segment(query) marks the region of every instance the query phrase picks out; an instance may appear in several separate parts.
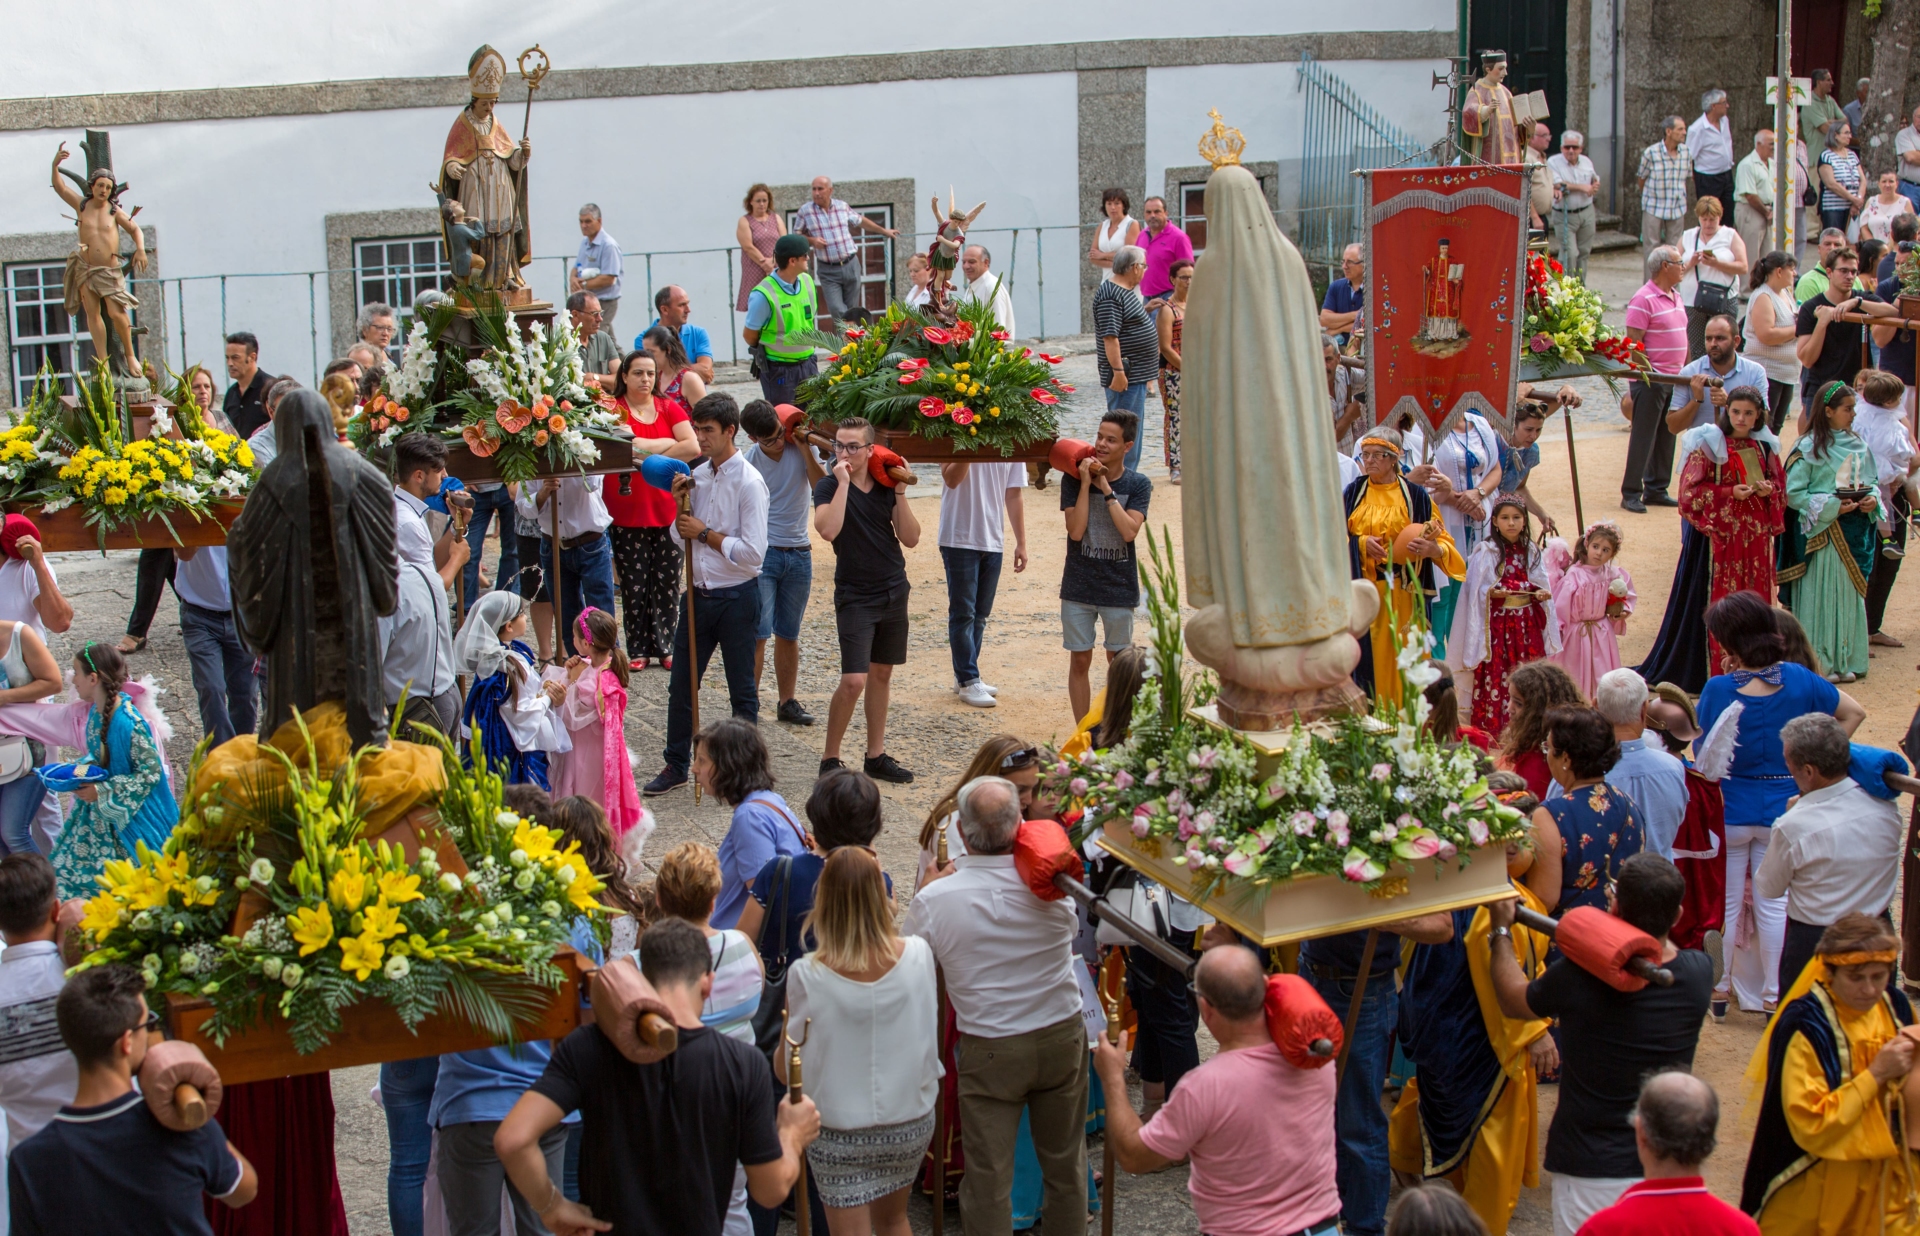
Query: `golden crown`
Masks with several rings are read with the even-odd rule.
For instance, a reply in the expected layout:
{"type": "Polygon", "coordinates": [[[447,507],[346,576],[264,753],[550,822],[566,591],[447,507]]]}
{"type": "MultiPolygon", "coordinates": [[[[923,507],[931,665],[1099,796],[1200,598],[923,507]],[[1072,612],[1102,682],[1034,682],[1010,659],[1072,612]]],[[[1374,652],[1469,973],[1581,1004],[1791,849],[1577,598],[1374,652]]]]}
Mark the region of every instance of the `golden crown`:
{"type": "Polygon", "coordinates": [[[470,91],[473,97],[487,99],[498,98],[507,70],[503,56],[489,45],[482,45],[469,60],[470,91]]]}
{"type": "Polygon", "coordinates": [[[1245,138],[1238,129],[1227,126],[1217,109],[1209,109],[1213,123],[1197,144],[1199,153],[1215,169],[1226,166],[1237,166],[1241,163],[1240,156],[1246,145],[1245,138]]]}

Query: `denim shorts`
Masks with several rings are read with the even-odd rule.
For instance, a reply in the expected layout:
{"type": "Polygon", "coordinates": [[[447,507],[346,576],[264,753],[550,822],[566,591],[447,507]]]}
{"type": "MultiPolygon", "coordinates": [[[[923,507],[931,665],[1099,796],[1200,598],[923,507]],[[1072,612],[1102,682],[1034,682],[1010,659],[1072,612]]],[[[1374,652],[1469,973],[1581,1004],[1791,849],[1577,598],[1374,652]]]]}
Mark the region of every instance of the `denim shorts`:
{"type": "Polygon", "coordinates": [[[764,557],[759,582],[760,610],[755,639],[763,641],[776,635],[785,640],[797,641],[810,593],[812,574],[810,547],[792,548],[769,546],[764,557]]]}
{"type": "Polygon", "coordinates": [[[1106,649],[1114,652],[1131,645],[1135,613],[1131,606],[1099,606],[1062,599],[1061,608],[1064,648],[1074,652],[1089,652],[1095,647],[1095,621],[1097,617],[1104,628],[1106,649]]]}

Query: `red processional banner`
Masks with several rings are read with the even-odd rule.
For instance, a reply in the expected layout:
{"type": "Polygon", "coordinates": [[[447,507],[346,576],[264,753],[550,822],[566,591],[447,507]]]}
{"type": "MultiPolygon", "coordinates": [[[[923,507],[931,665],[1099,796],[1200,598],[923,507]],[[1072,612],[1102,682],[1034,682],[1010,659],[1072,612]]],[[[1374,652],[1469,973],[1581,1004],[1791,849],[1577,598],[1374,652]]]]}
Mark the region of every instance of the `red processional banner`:
{"type": "Polygon", "coordinates": [[[1379,423],[1398,424],[1405,413],[1417,414],[1429,436],[1452,429],[1467,412],[1476,412],[1507,430],[1514,401],[1520,328],[1524,313],[1527,212],[1526,174],[1520,167],[1482,165],[1369,171],[1366,233],[1369,400],[1379,423]]]}

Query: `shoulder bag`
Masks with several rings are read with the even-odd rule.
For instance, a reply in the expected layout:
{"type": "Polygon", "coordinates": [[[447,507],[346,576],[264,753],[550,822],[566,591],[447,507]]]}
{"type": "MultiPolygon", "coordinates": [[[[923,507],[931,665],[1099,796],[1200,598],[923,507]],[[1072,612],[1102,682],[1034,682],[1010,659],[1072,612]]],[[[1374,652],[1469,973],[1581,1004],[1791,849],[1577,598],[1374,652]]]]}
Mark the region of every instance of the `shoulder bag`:
{"type": "Polygon", "coordinates": [[[786,981],[790,961],[787,925],[793,856],[783,856],[776,860],[772,900],[762,921],[756,946],[766,964],[760,1004],[752,1020],[756,1045],[771,1059],[781,1045],[784,1012],[786,1005],[786,981]],[[770,929],[778,931],[777,950],[771,960],[767,960],[766,938],[770,929]]]}

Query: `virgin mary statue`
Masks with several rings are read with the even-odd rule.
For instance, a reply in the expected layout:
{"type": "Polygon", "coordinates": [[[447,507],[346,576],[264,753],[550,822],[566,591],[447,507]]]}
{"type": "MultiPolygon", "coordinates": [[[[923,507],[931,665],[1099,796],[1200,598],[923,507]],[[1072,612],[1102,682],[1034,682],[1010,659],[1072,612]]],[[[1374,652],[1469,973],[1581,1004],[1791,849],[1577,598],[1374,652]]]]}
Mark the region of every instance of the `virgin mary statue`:
{"type": "Polygon", "coordinates": [[[467,219],[479,225],[484,234],[471,248],[484,261],[470,282],[496,290],[525,287],[520,268],[532,260],[527,215],[526,167],[530,157],[530,145],[524,138],[516,145],[494,109],[507,69],[503,56],[489,45],[482,45],[471,57],[469,67],[471,102],[455,120],[445,143],[438,189],[444,201],[457,200],[467,219]]]}
{"type": "Polygon", "coordinates": [[[1190,652],[1220,673],[1220,719],[1240,729],[1265,730],[1347,709],[1365,710],[1348,676],[1361,655],[1354,633],[1367,629],[1379,602],[1371,584],[1357,589],[1351,575],[1334,425],[1326,410],[1326,385],[1315,299],[1303,258],[1277,228],[1257,179],[1243,167],[1217,166],[1206,185],[1207,253],[1195,271],[1183,336],[1184,463],[1191,477],[1184,489],[1186,578],[1197,613],[1185,630],[1190,652]]]}

